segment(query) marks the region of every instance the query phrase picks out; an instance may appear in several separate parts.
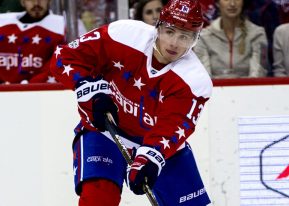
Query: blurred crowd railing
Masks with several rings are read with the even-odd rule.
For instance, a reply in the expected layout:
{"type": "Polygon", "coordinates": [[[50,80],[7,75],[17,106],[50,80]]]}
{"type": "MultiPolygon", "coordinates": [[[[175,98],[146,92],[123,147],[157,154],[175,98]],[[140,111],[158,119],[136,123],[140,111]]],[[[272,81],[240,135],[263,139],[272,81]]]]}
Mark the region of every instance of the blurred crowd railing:
{"type": "Polygon", "coordinates": [[[213,85],[217,87],[224,86],[250,86],[257,85],[255,86],[274,85],[284,85],[288,84],[289,86],[289,77],[263,77],[261,78],[243,78],[225,79],[213,79],[213,85]]]}
{"type": "MultiPolygon", "coordinates": [[[[214,87],[233,86],[255,86],[276,85],[289,85],[289,77],[266,77],[262,78],[245,78],[223,79],[212,79],[214,87]]],[[[34,83],[32,84],[16,84],[0,85],[0,92],[4,92],[23,91],[40,91],[61,90],[66,90],[66,88],[60,83],[34,83]]]]}

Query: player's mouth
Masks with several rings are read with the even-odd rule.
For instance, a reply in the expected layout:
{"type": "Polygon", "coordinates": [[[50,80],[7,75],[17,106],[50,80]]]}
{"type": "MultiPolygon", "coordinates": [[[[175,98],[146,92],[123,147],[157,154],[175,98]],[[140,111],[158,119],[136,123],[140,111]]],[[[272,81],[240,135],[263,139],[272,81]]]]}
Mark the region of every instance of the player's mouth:
{"type": "Polygon", "coordinates": [[[31,9],[31,10],[35,12],[39,12],[43,10],[43,8],[39,6],[36,6],[31,9]]]}
{"type": "Polygon", "coordinates": [[[167,49],[166,48],[166,52],[170,54],[171,55],[177,55],[177,52],[167,49]]]}
{"type": "Polygon", "coordinates": [[[228,13],[237,13],[238,10],[236,9],[228,9],[228,11],[227,9],[228,13]]]}

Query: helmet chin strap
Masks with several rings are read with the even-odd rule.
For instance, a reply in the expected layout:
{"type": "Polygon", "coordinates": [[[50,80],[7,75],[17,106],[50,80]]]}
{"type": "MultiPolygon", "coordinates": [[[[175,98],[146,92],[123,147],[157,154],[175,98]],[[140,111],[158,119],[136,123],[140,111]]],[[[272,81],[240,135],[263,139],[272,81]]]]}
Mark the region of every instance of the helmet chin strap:
{"type": "Polygon", "coordinates": [[[157,47],[156,42],[154,42],[153,47],[156,52],[162,57],[165,58],[161,53],[157,47]]]}

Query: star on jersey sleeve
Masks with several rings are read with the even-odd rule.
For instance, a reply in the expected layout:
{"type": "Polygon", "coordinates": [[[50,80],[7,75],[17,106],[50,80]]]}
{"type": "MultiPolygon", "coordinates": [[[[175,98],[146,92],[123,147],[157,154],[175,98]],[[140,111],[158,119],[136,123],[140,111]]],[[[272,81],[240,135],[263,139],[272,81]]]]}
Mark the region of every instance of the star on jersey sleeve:
{"type": "Polygon", "coordinates": [[[164,150],[167,148],[170,148],[169,142],[170,141],[165,138],[163,136],[162,139],[160,142],[163,146],[164,150]]]}
{"type": "Polygon", "coordinates": [[[185,137],[185,133],[184,129],[183,129],[179,127],[178,126],[178,130],[174,133],[177,133],[179,135],[178,139],[182,139],[180,138],[185,137]]]}
{"type": "Polygon", "coordinates": [[[56,56],[57,59],[58,55],[62,54],[61,53],[61,50],[64,48],[62,48],[58,46],[57,47],[54,53],[56,56]]]}
{"type": "Polygon", "coordinates": [[[162,95],[162,91],[160,91],[159,96],[159,102],[163,103],[163,100],[164,96],[162,95]]]}
{"type": "Polygon", "coordinates": [[[114,65],[112,65],[120,70],[122,70],[122,69],[124,66],[119,62],[114,62],[113,60],[114,65]]]}
{"type": "Polygon", "coordinates": [[[67,74],[68,77],[70,75],[70,71],[75,70],[71,67],[70,63],[69,65],[64,65],[64,72],[63,70],[62,74],[67,74]]]}

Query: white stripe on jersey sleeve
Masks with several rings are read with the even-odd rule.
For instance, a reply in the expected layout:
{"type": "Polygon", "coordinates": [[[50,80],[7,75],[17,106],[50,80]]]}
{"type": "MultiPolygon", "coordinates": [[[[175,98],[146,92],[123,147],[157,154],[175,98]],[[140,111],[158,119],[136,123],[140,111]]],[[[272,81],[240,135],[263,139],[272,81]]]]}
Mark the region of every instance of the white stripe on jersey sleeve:
{"type": "Polygon", "coordinates": [[[141,21],[131,20],[121,20],[113,22],[109,25],[108,29],[108,33],[111,38],[115,41],[116,41],[133,48],[139,51],[144,52],[147,50],[150,45],[152,45],[154,34],[156,32],[155,27],[152,26],[145,23],[141,21]]]}
{"type": "Polygon", "coordinates": [[[213,84],[211,79],[208,73],[198,58],[193,52],[190,52],[182,58],[176,62],[174,64],[172,71],[178,75],[179,77],[183,79],[190,88],[192,93],[198,97],[203,96],[201,97],[208,98],[211,96],[213,84]]]}

